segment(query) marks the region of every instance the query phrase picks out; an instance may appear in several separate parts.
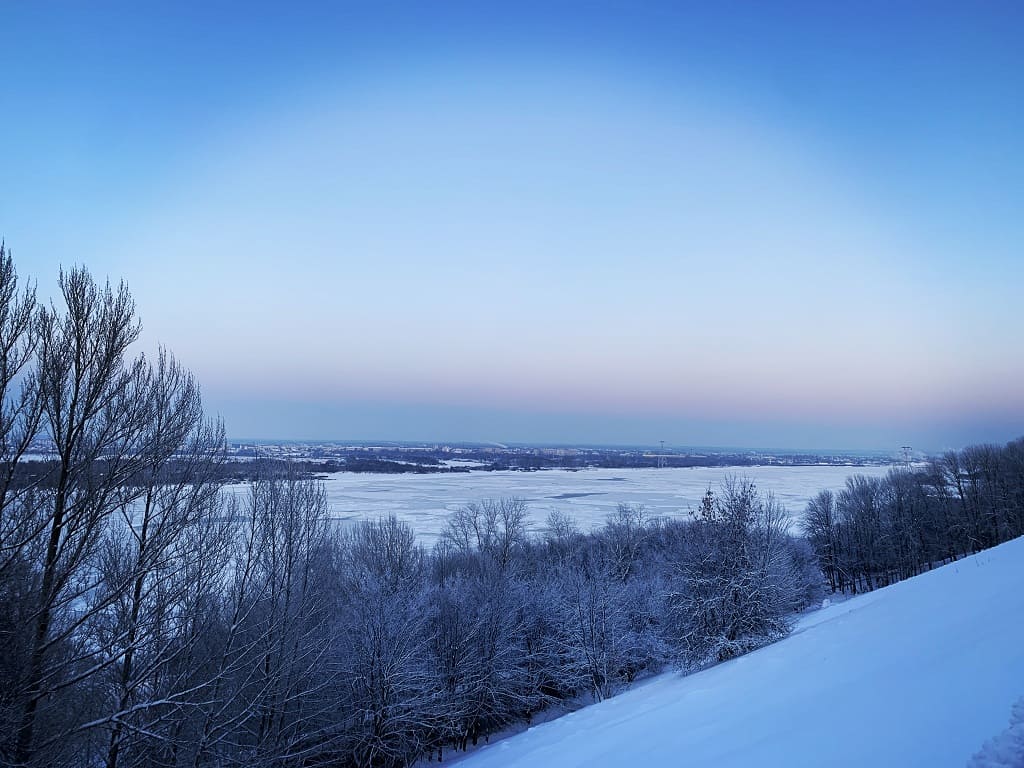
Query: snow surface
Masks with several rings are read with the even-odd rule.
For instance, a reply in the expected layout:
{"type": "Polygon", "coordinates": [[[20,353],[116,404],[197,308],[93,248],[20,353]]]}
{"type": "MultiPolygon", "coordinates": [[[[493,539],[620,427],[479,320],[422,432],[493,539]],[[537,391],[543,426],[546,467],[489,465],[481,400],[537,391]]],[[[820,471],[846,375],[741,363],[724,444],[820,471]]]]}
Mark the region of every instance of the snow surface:
{"type": "Polygon", "coordinates": [[[556,509],[574,516],[584,531],[602,525],[621,503],[643,504],[650,515],[681,515],[698,506],[707,487],[717,488],[729,474],[752,479],[762,491],[771,491],[795,518],[802,515],[808,499],[823,489],[842,489],[847,477],[856,473],[882,477],[891,467],[819,466],[767,466],[712,468],[611,469],[476,472],[448,474],[415,474],[331,473],[324,480],[333,517],[340,519],[376,519],[393,514],[411,525],[422,542],[429,546],[434,542],[453,511],[467,503],[490,498],[521,497],[528,502],[531,526],[542,528],[549,512],[556,509]]]}
{"type": "MultiPolygon", "coordinates": [[[[791,636],[771,646],[692,675],[665,674],[620,695],[487,746],[459,760],[459,768],[562,768],[606,766],[852,766],[965,766],[981,749],[999,750],[1012,736],[1004,735],[1012,704],[1024,694],[1024,537],[890,587],[829,606],[804,617],[791,636]]],[[[1016,765],[1020,763],[978,762],[973,765],[1016,765]]]]}

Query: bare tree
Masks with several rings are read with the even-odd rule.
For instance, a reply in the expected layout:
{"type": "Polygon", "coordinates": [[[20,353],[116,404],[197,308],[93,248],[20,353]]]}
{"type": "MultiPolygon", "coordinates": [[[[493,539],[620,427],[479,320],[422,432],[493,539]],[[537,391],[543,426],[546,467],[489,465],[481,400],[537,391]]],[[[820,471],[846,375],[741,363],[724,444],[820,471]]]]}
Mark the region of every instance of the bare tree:
{"type": "Polygon", "coordinates": [[[616,512],[605,524],[604,538],[608,543],[612,566],[616,577],[624,583],[629,579],[641,557],[645,543],[649,534],[648,518],[643,505],[619,504],[616,512]]]}
{"type": "Polygon", "coordinates": [[[505,570],[510,566],[515,549],[526,540],[526,505],[524,499],[514,498],[488,499],[463,506],[452,515],[441,537],[453,550],[464,553],[477,552],[487,555],[500,570],[505,570]]]}
{"type": "Polygon", "coordinates": [[[224,429],[220,423],[206,424],[198,389],[192,377],[163,349],[149,377],[146,433],[142,443],[142,467],[128,482],[141,493],[138,500],[123,505],[109,525],[98,569],[105,577],[100,593],[130,588],[111,598],[102,619],[92,623],[101,630],[96,640],[113,656],[118,656],[109,689],[113,694],[104,717],[111,726],[105,761],[108,768],[116,768],[123,752],[140,753],[139,743],[158,730],[157,722],[167,717],[166,710],[184,702],[189,685],[168,685],[170,666],[198,638],[189,631],[192,603],[206,563],[196,560],[217,559],[208,547],[224,538],[222,534],[202,543],[197,534],[216,531],[215,522],[208,518],[222,515],[216,470],[224,454],[224,429]]]}
{"type": "Polygon", "coordinates": [[[23,375],[37,346],[36,304],[33,284],[26,286],[19,292],[18,279],[10,252],[0,242],[0,580],[7,570],[24,565],[23,551],[38,535],[43,525],[35,505],[30,497],[35,484],[23,478],[15,484],[21,460],[38,430],[42,409],[37,377],[23,375]]]}
{"type": "MultiPolygon", "coordinates": [[[[38,599],[34,608],[25,677],[19,695],[23,704],[13,754],[16,764],[32,762],[38,747],[35,729],[42,704],[57,702],[53,694],[81,682],[112,662],[99,649],[77,646],[70,640],[93,612],[104,607],[89,600],[98,582],[88,566],[108,516],[140,492],[125,485],[141,466],[141,453],[148,417],[146,395],[148,370],[141,359],[126,365],[124,354],[139,332],[131,297],[123,284],[116,291],[98,286],[84,269],[74,269],[59,276],[67,312],[52,308],[40,312],[38,381],[45,427],[56,449],[57,466],[49,493],[43,534],[46,543],[39,569],[38,599]]],[[[58,741],[59,735],[50,735],[50,744],[58,741]]]]}
{"type": "Polygon", "coordinates": [[[346,619],[342,628],[340,662],[350,683],[350,720],[346,727],[349,759],[357,766],[403,766],[421,754],[437,724],[431,705],[431,683],[426,660],[428,650],[424,632],[427,621],[424,599],[425,553],[416,545],[411,529],[393,517],[378,521],[361,523],[352,530],[343,579],[343,608],[346,619]]]}
{"type": "Polygon", "coordinates": [[[329,559],[332,543],[329,538],[326,495],[320,482],[290,472],[263,485],[263,536],[259,551],[259,564],[266,586],[254,617],[259,617],[257,694],[250,705],[257,716],[250,723],[251,754],[249,764],[264,762],[278,765],[301,761],[315,745],[322,714],[329,703],[323,698],[332,681],[324,662],[332,643],[332,612],[329,559]]]}
{"type": "Polygon", "coordinates": [[[676,637],[687,665],[698,666],[709,661],[722,661],[787,634],[789,630],[788,615],[800,602],[794,591],[799,585],[786,549],[787,535],[787,516],[771,496],[762,497],[752,482],[731,478],[726,481],[717,497],[709,490],[691,526],[692,544],[690,557],[679,565],[680,580],[670,602],[676,637]]]}
{"type": "Polygon", "coordinates": [[[845,588],[846,578],[839,565],[838,521],[836,512],[835,497],[832,491],[825,489],[812,498],[808,503],[803,522],[804,535],[811,544],[819,560],[823,572],[833,592],[845,588]]]}

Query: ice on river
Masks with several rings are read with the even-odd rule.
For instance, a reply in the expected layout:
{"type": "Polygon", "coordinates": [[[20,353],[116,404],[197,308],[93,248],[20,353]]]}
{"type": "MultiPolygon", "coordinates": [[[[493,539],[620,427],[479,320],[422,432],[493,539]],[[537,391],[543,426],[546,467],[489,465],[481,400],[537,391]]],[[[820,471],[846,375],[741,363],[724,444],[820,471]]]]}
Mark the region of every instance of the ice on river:
{"type": "Polygon", "coordinates": [[[527,501],[531,527],[541,528],[552,509],[574,516],[584,531],[602,525],[619,503],[642,504],[650,515],[680,516],[697,507],[707,488],[717,489],[728,475],[752,479],[761,491],[771,491],[795,520],[801,516],[809,499],[823,489],[840,490],[848,476],[857,473],[876,476],[887,474],[890,467],[808,466],[760,466],[716,468],[603,469],[484,472],[392,475],[365,473],[331,473],[324,481],[333,517],[343,520],[375,519],[393,514],[413,527],[422,543],[432,545],[452,512],[468,502],[516,496],[527,501]]]}

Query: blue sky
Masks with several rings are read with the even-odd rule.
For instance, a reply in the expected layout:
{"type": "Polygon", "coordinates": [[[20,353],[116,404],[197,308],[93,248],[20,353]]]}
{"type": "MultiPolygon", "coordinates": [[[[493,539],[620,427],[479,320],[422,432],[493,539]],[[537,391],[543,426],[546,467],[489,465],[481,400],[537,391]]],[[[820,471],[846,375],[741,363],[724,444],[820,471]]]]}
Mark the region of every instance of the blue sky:
{"type": "Polygon", "coordinates": [[[1024,283],[1024,11],[1014,3],[644,3],[334,3],[318,5],[6,3],[1,9],[0,234],[45,295],[52,293],[58,266],[84,262],[98,275],[126,279],[139,304],[147,350],[165,343],[199,376],[209,409],[224,415],[232,436],[646,443],[812,447],[949,447],[1024,434],[1021,287],[1024,283]]]}

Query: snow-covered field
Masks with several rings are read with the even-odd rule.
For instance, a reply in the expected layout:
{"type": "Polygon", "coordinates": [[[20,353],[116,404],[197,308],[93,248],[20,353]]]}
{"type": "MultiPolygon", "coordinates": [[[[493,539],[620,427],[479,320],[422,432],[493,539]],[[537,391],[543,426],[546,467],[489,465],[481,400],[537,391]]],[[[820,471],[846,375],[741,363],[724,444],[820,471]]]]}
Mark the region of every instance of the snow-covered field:
{"type": "Polygon", "coordinates": [[[343,473],[329,474],[325,482],[333,515],[340,519],[373,519],[393,514],[411,525],[426,545],[434,542],[452,511],[469,502],[514,496],[526,499],[533,527],[542,526],[549,512],[556,509],[575,516],[584,531],[603,523],[620,503],[642,504],[651,515],[680,515],[697,506],[708,487],[717,488],[728,475],[749,477],[764,491],[772,491],[794,518],[801,516],[808,499],[823,489],[840,489],[850,474],[885,475],[889,467],[801,466],[762,466],[758,467],[726,468],[593,469],[574,471],[552,470],[532,472],[474,472],[463,474],[394,475],[343,473]]]}
{"type": "Polygon", "coordinates": [[[875,592],[808,614],[786,640],[690,676],[667,673],[623,694],[487,746],[459,761],[459,768],[561,768],[639,765],[713,767],[841,766],[964,767],[987,742],[986,756],[972,766],[1024,766],[1024,754],[1006,757],[1020,734],[1007,729],[1013,703],[1024,694],[1024,539],[1017,539],[981,554],[875,592]]]}

